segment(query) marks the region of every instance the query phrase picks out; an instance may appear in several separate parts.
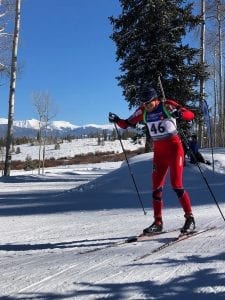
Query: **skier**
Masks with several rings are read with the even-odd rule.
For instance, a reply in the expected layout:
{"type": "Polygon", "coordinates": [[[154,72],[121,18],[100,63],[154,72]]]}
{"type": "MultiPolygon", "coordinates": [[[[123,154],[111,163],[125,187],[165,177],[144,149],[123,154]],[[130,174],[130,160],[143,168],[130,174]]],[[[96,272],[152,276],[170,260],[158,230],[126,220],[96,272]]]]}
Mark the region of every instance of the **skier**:
{"type": "Polygon", "coordinates": [[[183,227],[181,229],[181,233],[187,233],[191,231],[195,228],[195,221],[192,212],[190,197],[183,187],[183,181],[182,177],[183,173],[184,157],[184,153],[180,137],[179,137],[176,126],[176,119],[180,118],[186,121],[190,121],[194,119],[194,113],[179,105],[176,101],[167,99],[163,102],[158,95],[154,88],[149,88],[148,90],[144,91],[140,99],[141,105],[128,119],[121,119],[115,114],[109,112],[109,121],[115,123],[121,128],[125,129],[129,127],[134,127],[137,123],[142,121],[147,124],[153,142],[154,154],[153,161],[152,184],[152,200],[154,215],[154,222],[148,227],[143,230],[144,235],[159,233],[163,231],[162,209],[163,208],[162,191],[168,169],[170,169],[170,178],[171,184],[177,196],[184,211],[185,222],[183,227]]]}

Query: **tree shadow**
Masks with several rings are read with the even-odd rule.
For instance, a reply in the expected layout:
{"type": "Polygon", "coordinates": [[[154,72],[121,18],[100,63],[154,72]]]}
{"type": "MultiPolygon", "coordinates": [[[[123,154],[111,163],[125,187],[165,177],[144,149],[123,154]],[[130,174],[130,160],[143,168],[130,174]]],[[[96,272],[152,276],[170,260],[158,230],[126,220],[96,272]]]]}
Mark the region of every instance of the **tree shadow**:
{"type": "Polygon", "coordinates": [[[181,277],[164,284],[158,284],[152,281],[139,281],[123,283],[94,284],[87,282],[81,282],[75,286],[77,286],[77,290],[61,293],[30,293],[18,294],[18,298],[7,296],[1,299],[9,300],[18,299],[43,299],[47,300],[66,299],[91,299],[107,299],[113,300],[124,299],[150,299],[165,300],[169,299],[178,300],[188,300],[192,299],[199,300],[207,300],[224,299],[225,295],[225,292],[214,292],[213,285],[219,286],[223,286],[224,282],[224,279],[220,279],[217,274],[214,273],[212,269],[206,269],[194,273],[188,276],[181,277]],[[202,292],[198,288],[209,288],[208,291],[202,292]]]}
{"type": "MultiPolygon", "coordinates": [[[[66,291],[59,293],[54,292],[44,293],[40,292],[28,293],[20,293],[13,297],[7,296],[7,295],[0,299],[10,300],[19,299],[43,299],[47,300],[62,299],[108,299],[112,300],[125,299],[149,299],[166,300],[170,299],[181,300],[179,299],[186,300],[194,299],[207,300],[224,299],[225,297],[224,278],[225,280],[224,272],[218,272],[213,267],[209,267],[209,262],[213,266],[213,263],[225,260],[225,253],[221,253],[213,256],[204,257],[192,255],[182,259],[162,259],[161,264],[173,264],[180,267],[182,275],[177,274],[170,279],[165,281],[165,283],[149,280],[137,281],[133,274],[133,280],[128,282],[111,283],[87,282],[73,282],[74,286],[74,290],[68,292],[66,291]],[[183,276],[182,269],[183,263],[190,264],[200,263],[204,266],[200,269],[191,272],[191,268],[183,276]],[[204,268],[205,262],[208,267],[204,268]]],[[[140,272],[142,272],[143,264],[140,264],[140,272]]],[[[155,262],[151,262],[151,267],[154,267],[155,262]]],[[[140,273],[136,275],[140,278],[140,273]]]]}
{"type": "Polygon", "coordinates": [[[95,239],[90,239],[73,241],[65,242],[50,243],[32,244],[7,244],[1,245],[0,243],[0,251],[32,251],[43,250],[64,249],[71,249],[69,248],[76,249],[83,249],[87,248],[89,249],[82,251],[84,252],[79,252],[79,254],[85,254],[87,253],[105,249],[109,247],[111,247],[115,246],[118,242],[122,242],[127,238],[125,237],[109,237],[111,238],[95,239]]]}
{"type": "MultiPolygon", "coordinates": [[[[124,209],[128,208],[135,209],[139,206],[141,210],[140,200],[134,187],[134,184],[126,166],[120,168],[109,173],[86,184],[83,184],[77,187],[77,181],[85,183],[95,176],[89,174],[83,175],[75,175],[72,179],[67,177],[59,179],[65,182],[70,181],[76,188],[61,192],[52,190],[50,191],[44,191],[44,184],[42,191],[38,191],[13,193],[11,192],[7,194],[0,193],[0,216],[31,215],[60,213],[78,211],[89,211],[117,209],[124,209]]],[[[137,163],[132,163],[132,169],[135,174],[135,179],[144,207],[151,207],[151,188],[149,180],[151,169],[151,163],[146,168],[146,161],[141,161],[137,163]]],[[[208,190],[203,182],[203,187],[196,186],[196,170],[192,168],[186,172],[188,172],[184,182],[193,200],[193,205],[212,204],[208,190]],[[196,201],[196,193],[199,194],[201,191],[201,196],[196,201]]],[[[167,182],[165,186],[163,195],[165,207],[167,208],[180,206],[179,202],[167,179],[167,182]]],[[[35,182],[50,181],[57,185],[58,179],[52,178],[43,178],[28,176],[18,176],[13,178],[2,179],[12,183],[15,182],[35,182]]],[[[224,174],[217,174],[213,179],[213,183],[216,187],[216,191],[215,196],[220,195],[224,193],[224,174]]]]}
{"type": "Polygon", "coordinates": [[[0,182],[5,183],[28,183],[49,182],[47,183],[54,182],[68,182],[85,181],[93,179],[97,177],[98,176],[104,175],[106,173],[100,174],[102,173],[96,173],[96,174],[92,172],[91,174],[82,174],[71,172],[63,172],[65,173],[54,174],[54,176],[48,176],[42,175],[44,176],[38,175],[39,176],[33,175],[22,175],[6,177],[0,177],[0,182]]]}

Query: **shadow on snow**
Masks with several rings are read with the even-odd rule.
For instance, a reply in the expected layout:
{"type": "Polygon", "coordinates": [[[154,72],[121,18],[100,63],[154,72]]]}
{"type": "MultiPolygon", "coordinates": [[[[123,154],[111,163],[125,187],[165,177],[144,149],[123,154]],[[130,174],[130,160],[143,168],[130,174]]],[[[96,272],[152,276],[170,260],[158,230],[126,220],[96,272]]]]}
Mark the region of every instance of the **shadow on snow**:
{"type": "MultiPolygon", "coordinates": [[[[72,283],[76,286],[73,291],[61,293],[21,293],[14,297],[6,296],[4,298],[5,300],[24,299],[43,299],[47,300],[64,299],[84,299],[89,297],[93,297],[90,299],[104,299],[106,298],[111,300],[126,299],[130,298],[135,299],[153,299],[164,300],[173,299],[181,300],[200,299],[205,300],[224,299],[225,295],[224,284],[224,274],[216,272],[214,268],[204,268],[204,264],[217,261],[217,262],[225,260],[225,253],[221,253],[217,255],[204,257],[192,255],[184,260],[174,259],[166,259],[161,262],[167,264],[172,263],[181,268],[181,275],[177,274],[176,278],[168,279],[165,283],[149,280],[141,281],[135,280],[131,282],[119,283],[94,283],[86,282],[72,283]],[[182,275],[182,268],[185,261],[185,264],[190,264],[190,269],[189,274],[182,275]],[[196,271],[191,271],[191,264],[199,264],[203,266],[196,271]]],[[[151,267],[154,267],[154,262],[151,262],[151,267]]],[[[143,266],[141,263],[140,268],[143,266]]]]}
{"type": "MultiPolygon", "coordinates": [[[[62,192],[56,191],[44,191],[44,188],[40,191],[17,193],[0,194],[0,215],[3,216],[45,214],[62,213],[66,212],[116,209],[137,208],[141,208],[140,202],[131,177],[126,166],[122,167],[96,179],[86,184],[81,185],[76,188],[62,192]]],[[[214,202],[204,181],[198,178],[197,185],[196,180],[200,175],[196,168],[185,167],[185,187],[191,197],[193,205],[213,204],[214,202]]],[[[151,164],[145,161],[131,164],[135,175],[135,179],[144,207],[151,207],[151,164]]],[[[204,174],[210,176],[210,185],[219,203],[225,202],[222,197],[225,193],[224,174],[216,174],[212,177],[212,172],[206,169],[204,174]]],[[[164,207],[181,207],[175,193],[172,189],[169,183],[169,176],[167,176],[163,194],[164,203],[164,207]]],[[[70,182],[86,180],[89,175],[76,176],[70,182]]],[[[33,178],[28,176],[29,178],[20,179],[24,183],[33,180],[37,182],[37,177],[33,178]]],[[[13,181],[19,182],[19,179],[13,179],[9,179],[13,181]]],[[[54,179],[48,179],[54,181],[54,179]]]]}

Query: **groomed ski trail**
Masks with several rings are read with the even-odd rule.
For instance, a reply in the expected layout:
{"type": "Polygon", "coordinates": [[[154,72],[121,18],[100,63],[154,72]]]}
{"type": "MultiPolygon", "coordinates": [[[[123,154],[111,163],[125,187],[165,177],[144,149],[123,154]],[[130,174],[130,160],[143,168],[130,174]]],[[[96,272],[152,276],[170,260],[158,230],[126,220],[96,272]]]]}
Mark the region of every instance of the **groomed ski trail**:
{"type": "Polygon", "coordinates": [[[175,246],[176,244],[189,239],[208,232],[216,229],[218,227],[214,226],[210,226],[212,227],[208,227],[201,230],[195,231],[192,233],[182,235],[180,234],[176,237],[172,238],[171,241],[163,243],[163,244],[149,252],[150,253],[147,253],[134,259],[134,261],[138,261],[146,258],[167,248],[170,247],[175,246]]]}

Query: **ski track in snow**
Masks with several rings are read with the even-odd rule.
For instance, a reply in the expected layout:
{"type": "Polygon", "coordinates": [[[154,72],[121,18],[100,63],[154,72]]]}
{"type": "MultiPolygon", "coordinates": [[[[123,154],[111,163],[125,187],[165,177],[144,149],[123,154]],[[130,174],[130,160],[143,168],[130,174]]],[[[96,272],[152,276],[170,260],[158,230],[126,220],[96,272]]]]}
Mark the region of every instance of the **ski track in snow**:
{"type": "MultiPolygon", "coordinates": [[[[204,249],[204,244],[199,243],[195,248],[190,251],[190,247],[187,240],[180,243],[178,252],[176,247],[172,246],[169,252],[163,251],[153,254],[151,258],[140,263],[131,265],[132,257],[132,250],[135,253],[136,244],[127,245],[122,249],[131,254],[126,256],[122,255],[120,246],[108,249],[103,249],[101,255],[97,253],[89,255],[72,254],[75,260],[77,255],[79,263],[68,263],[66,267],[62,267],[59,259],[60,253],[56,253],[55,255],[49,254],[51,263],[54,265],[56,263],[61,266],[61,270],[52,272],[52,274],[44,277],[42,272],[42,277],[39,281],[35,281],[19,290],[15,294],[10,294],[17,299],[27,297],[31,294],[48,293],[49,289],[54,291],[56,289],[59,291],[70,290],[73,285],[73,294],[81,295],[82,300],[82,291],[86,290],[87,286],[106,285],[110,282],[110,284],[126,284],[131,278],[133,283],[145,280],[155,282],[156,285],[165,285],[176,277],[184,277],[185,282],[188,273],[201,272],[202,268],[201,263],[189,262],[189,258],[196,254],[203,259],[207,257],[208,247],[204,249]],[[176,258],[172,259],[175,248],[176,258]],[[154,267],[150,274],[149,273],[149,268],[154,267]],[[123,257],[123,262],[121,265],[121,254],[123,257]],[[110,270],[109,275],[104,269],[110,270]],[[176,263],[176,260],[180,260],[179,264],[176,263]],[[82,270],[82,266],[85,266],[85,270],[82,270]]],[[[37,268],[38,263],[48,261],[48,258],[39,257],[35,260],[29,262],[34,264],[32,269],[36,268],[37,275],[41,273],[37,268]]],[[[134,299],[135,292],[125,291],[124,299],[134,299]]],[[[217,266],[221,273],[221,266],[219,263],[217,266]]],[[[145,251],[150,250],[149,247],[144,247],[145,251]]],[[[62,258],[62,264],[65,263],[65,258],[62,258]]],[[[197,239],[199,242],[199,238],[195,237],[190,239],[197,239]]],[[[18,265],[25,265],[21,261],[18,265]]],[[[145,242],[140,244],[149,244],[149,242],[145,242]]],[[[220,232],[223,229],[215,229],[220,232]]],[[[139,292],[135,295],[139,298],[139,292]]],[[[86,299],[89,299],[85,292],[86,299]]],[[[30,280],[30,275],[26,278],[30,280]]],[[[68,257],[71,259],[70,252],[68,257]]],[[[210,237],[207,238],[209,243],[210,237]]],[[[94,299],[92,295],[90,299],[94,299]]],[[[155,247],[152,244],[152,249],[155,247]]],[[[219,287],[216,289],[220,291],[219,287]]],[[[157,242],[158,238],[154,241],[157,242]]],[[[92,292],[94,293],[94,287],[92,292]]]]}
{"type": "MultiPolygon", "coordinates": [[[[121,242],[127,237],[137,234],[153,220],[148,208],[147,218],[141,211],[133,188],[129,182],[129,175],[124,166],[119,169],[120,163],[113,168],[113,164],[102,167],[90,167],[78,175],[75,165],[66,171],[62,168],[57,172],[57,168],[49,170],[48,175],[44,176],[17,174],[7,182],[0,182],[0,223],[0,260],[1,266],[0,299],[10,300],[21,299],[75,299],[79,300],[110,299],[175,299],[184,300],[195,299],[208,300],[225,298],[225,283],[224,223],[204,184],[195,166],[187,166],[185,181],[194,202],[194,211],[198,228],[216,225],[216,229],[190,238],[151,255],[139,261],[133,260],[151,251],[176,236],[178,232],[170,232],[147,241],[113,246],[113,242],[121,242]],[[103,209],[93,207],[91,203],[97,201],[102,193],[107,194],[102,201],[103,209]],[[115,207],[127,198],[131,200],[123,206],[115,207]],[[81,210],[80,199],[85,202],[85,209],[81,210]],[[54,210],[54,207],[63,203],[61,209],[54,210]],[[44,210],[47,200],[48,213],[44,210]],[[96,177],[96,181],[86,183],[96,177]],[[86,185],[79,189],[81,183],[86,185]]],[[[149,157],[146,166],[146,174],[144,164],[147,155],[141,155],[131,164],[143,197],[148,200],[145,204],[149,204],[149,157]]],[[[220,161],[218,174],[213,175],[208,167],[202,166],[212,185],[217,197],[225,194],[225,174],[225,154],[216,157],[220,161]]],[[[169,206],[169,199],[165,196],[164,221],[165,229],[179,228],[183,223],[182,209],[177,204],[169,206]]],[[[225,212],[225,204],[220,198],[221,209],[225,212]]],[[[166,195],[173,195],[168,187],[166,195]]]]}

